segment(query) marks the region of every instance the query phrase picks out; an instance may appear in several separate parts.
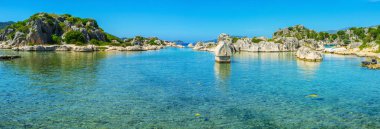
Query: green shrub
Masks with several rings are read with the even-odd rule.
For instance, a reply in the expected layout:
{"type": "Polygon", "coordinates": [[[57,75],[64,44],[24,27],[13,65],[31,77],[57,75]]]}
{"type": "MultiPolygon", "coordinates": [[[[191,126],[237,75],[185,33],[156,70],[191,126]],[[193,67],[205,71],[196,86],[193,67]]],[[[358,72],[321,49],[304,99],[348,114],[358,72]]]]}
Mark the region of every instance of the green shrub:
{"type": "Polygon", "coordinates": [[[112,40],[116,40],[121,43],[123,42],[121,39],[113,35],[106,33],[106,38],[108,42],[112,42],[112,40]]]}
{"type": "Polygon", "coordinates": [[[351,43],[351,41],[349,40],[345,40],[343,41],[345,46],[346,45],[347,45],[351,43]]]}
{"type": "Polygon", "coordinates": [[[331,40],[335,40],[339,37],[338,36],[337,34],[334,34],[330,35],[330,37],[331,40]]]}
{"type": "Polygon", "coordinates": [[[238,37],[233,37],[232,39],[232,43],[236,43],[239,39],[238,37]]]}
{"type": "Polygon", "coordinates": [[[130,42],[126,42],[121,45],[124,47],[128,46],[132,46],[134,45],[130,42]]]}
{"type": "Polygon", "coordinates": [[[100,41],[95,39],[91,39],[90,41],[90,45],[91,44],[99,46],[103,46],[111,44],[108,42],[100,41]]]}
{"type": "Polygon", "coordinates": [[[155,42],[156,40],[156,38],[152,38],[154,39],[150,39],[148,42],[149,45],[159,45],[155,42]]]}
{"type": "Polygon", "coordinates": [[[138,41],[142,42],[144,39],[145,38],[141,36],[137,36],[134,38],[137,42],[138,41]]]}
{"type": "Polygon", "coordinates": [[[46,22],[51,26],[55,25],[54,24],[53,20],[49,19],[47,19],[46,22]]]}
{"type": "Polygon", "coordinates": [[[255,37],[253,38],[252,39],[253,44],[254,43],[258,43],[262,41],[262,40],[255,37]]]}
{"type": "Polygon", "coordinates": [[[24,33],[28,33],[29,29],[29,27],[27,25],[27,21],[18,21],[20,22],[16,22],[16,23],[6,27],[6,29],[14,29],[15,31],[19,31],[24,33]]]}
{"type": "Polygon", "coordinates": [[[64,39],[66,43],[72,44],[83,45],[86,41],[85,37],[81,32],[77,31],[70,31],[65,34],[65,39],[64,39]]]}
{"type": "Polygon", "coordinates": [[[7,37],[8,41],[10,39],[14,39],[15,35],[15,32],[8,34],[7,37]]]}
{"type": "Polygon", "coordinates": [[[367,43],[366,42],[362,42],[364,43],[360,46],[359,47],[360,50],[364,50],[362,49],[369,47],[367,43]]]}
{"type": "Polygon", "coordinates": [[[62,40],[61,37],[54,34],[51,36],[51,38],[53,43],[56,44],[60,44],[62,40]]]}

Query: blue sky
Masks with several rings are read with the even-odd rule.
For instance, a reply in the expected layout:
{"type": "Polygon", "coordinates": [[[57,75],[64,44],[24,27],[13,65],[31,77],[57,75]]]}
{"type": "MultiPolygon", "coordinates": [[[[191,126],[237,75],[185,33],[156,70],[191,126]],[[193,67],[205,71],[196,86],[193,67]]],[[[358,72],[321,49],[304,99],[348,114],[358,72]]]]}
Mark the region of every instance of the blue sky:
{"type": "Polygon", "coordinates": [[[0,21],[16,21],[23,20],[35,13],[42,12],[61,14],[67,13],[76,16],[96,19],[101,27],[106,31],[120,37],[131,37],[136,35],[149,36],[156,36],[168,40],[174,40],[178,39],[190,42],[201,40],[215,39],[221,33],[226,33],[238,36],[269,36],[278,29],[298,24],[302,24],[309,28],[321,31],[332,30],[355,26],[371,26],[380,24],[380,0],[132,0],[26,0],[4,0],[0,6],[0,21]]]}

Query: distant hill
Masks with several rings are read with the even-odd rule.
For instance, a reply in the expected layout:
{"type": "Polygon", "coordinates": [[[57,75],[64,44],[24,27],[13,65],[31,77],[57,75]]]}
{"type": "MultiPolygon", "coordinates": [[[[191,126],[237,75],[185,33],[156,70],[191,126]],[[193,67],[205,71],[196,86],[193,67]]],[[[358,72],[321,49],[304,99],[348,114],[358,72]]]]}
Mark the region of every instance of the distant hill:
{"type": "Polygon", "coordinates": [[[6,28],[5,27],[15,23],[16,22],[10,21],[6,22],[0,22],[0,29],[6,28]]]}

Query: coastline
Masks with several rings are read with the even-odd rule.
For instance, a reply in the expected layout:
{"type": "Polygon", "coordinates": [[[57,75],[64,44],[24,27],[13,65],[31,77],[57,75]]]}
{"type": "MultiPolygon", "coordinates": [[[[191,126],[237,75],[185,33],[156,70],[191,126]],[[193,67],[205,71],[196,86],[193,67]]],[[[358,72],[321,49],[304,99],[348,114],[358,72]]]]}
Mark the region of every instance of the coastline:
{"type": "Polygon", "coordinates": [[[159,50],[168,47],[184,48],[184,46],[178,45],[171,45],[173,44],[167,45],[147,45],[139,46],[141,45],[127,46],[103,46],[89,45],[85,45],[81,46],[69,44],[70,45],[40,45],[26,46],[22,46],[16,47],[0,45],[0,50],[5,50],[24,51],[67,51],[82,52],[86,52],[105,51],[140,51],[159,50]]]}
{"type": "MultiPolygon", "coordinates": [[[[80,46],[71,44],[63,45],[42,45],[24,46],[14,47],[7,45],[1,45],[0,43],[0,50],[4,50],[25,51],[70,51],[81,52],[104,51],[141,51],[158,50],[162,49],[166,47],[185,48],[189,48],[195,51],[201,51],[214,52],[215,45],[208,45],[200,47],[198,46],[193,46],[191,45],[187,47],[180,45],[173,44],[165,45],[147,45],[139,46],[141,45],[127,46],[108,46],[86,45],[80,46]]],[[[317,51],[319,52],[328,53],[328,54],[347,55],[354,55],[360,57],[368,57],[380,59],[380,53],[377,53],[366,50],[361,50],[357,48],[353,49],[347,49],[343,47],[340,47],[336,48],[326,48],[322,50],[317,51]]],[[[243,49],[242,48],[241,52],[298,52],[296,51],[251,51],[243,49]]]]}

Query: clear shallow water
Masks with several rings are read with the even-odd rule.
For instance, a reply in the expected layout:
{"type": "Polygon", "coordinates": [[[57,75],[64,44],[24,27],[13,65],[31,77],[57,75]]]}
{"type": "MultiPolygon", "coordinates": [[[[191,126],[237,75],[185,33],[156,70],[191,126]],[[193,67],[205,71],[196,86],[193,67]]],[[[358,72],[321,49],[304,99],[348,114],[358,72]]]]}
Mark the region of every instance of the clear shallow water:
{"type": "Polygon", "coordinates": [[[0,128],[171,128],[355,128],[380,128],[380,71],[371,70],[360,67],[361,58],[350,56],[325,55],[325,59],[322,63],[307,62],[296,60],[293,53],[239,53],[235,55],[231,64],[215,64],[213,60],[213,54],[206,52],[195,52],[189,49],[177,49],[172,48],[159,51],[138,52],[90,53],[50,52],[24,52],[0,51],[0,54],[21,54],[23,58],[12,61],[0,61],[0,128]],[[311,94],[318,94],[318,98],[305,97],[311,94]],[[202,116],[196,117],[196,112],[202,116]]]}

